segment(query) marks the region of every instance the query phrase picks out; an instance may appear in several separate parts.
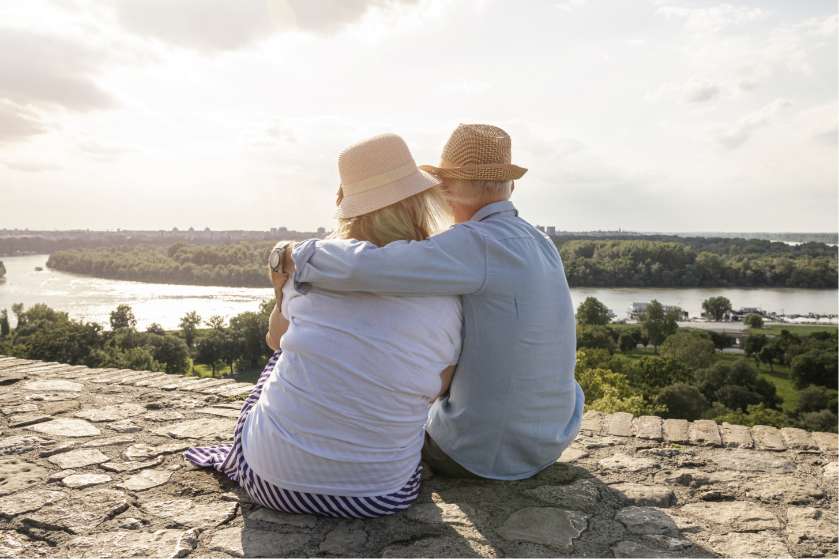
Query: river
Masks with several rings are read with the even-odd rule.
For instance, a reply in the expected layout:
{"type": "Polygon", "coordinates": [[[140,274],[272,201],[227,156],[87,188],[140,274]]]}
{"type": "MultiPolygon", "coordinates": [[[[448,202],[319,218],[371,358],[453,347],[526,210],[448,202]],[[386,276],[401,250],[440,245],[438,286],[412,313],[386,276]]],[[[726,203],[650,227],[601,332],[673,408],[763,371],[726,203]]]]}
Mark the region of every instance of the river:
{"type": "MultiPolygon", "coordinates": [[[[5,279],[0,281],[0,308],[10,309],[13,303],[22,303],[27,307],[42,302],[55,309],[68,312],[71,317],[108,324],[109,314],[118,304],[131,305],[141,329],[155,322],[168,329],[176,328],[181,317],[189,311],[196,311],[204,318],[217,314],[227,318],[242,312],[258,310],[260,301],[274,296],[271,288],[245,288],[159,284],[95,278],[46,269],[47,255],[2,257],[7,271],[5,279]]],[[[722,288],[718,289],[648,288],[573,288],[571,293],[576,307],[588,296],[595,296],[613,310],[619,318],[624,318],[632,303],[657,299],[664,304],[680,306],[692,316],[700,316],[702,301],[711,296],[721,295],[730,299],[735,307],[758,307],[768,311],[790,314],[838,314],[837,290],[819,290],[784,288],[770,289],[763,288],[747,289],[722,288]]]]}

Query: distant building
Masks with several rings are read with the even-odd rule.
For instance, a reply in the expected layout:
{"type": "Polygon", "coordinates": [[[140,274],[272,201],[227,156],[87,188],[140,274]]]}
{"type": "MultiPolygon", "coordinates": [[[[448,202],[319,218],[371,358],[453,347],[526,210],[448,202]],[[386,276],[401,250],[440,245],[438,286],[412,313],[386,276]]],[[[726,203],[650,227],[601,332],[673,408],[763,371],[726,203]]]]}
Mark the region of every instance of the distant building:
{"type": "Polygon", "coordinates": [[[317,230],[317,235],[323,237],[321,236],[325,236],[326,232],[325,228],[323,227],[319,227],[317,230]]]}
{"type": "Polygon", "coordinates": [[[730,320],[737,321],[742,321],[746,316],[750,314],[754,314],[760,316],[764,318],[769,318],[769,313],[762,309],[754,307],[743,307],[737,310],[732,310],[730,314],[730,320]]]}
{"type": "Polygon", "coordinates": [[[548,235],[552,237],[556,235],[556,227],[554,226],[547,226],[546,229],[547,236],[548,235]]]}
{"type": "Polygon", "coordinates": [[[540,225],[536,225],[536,229],[540,231],[541,232],[545,233],[545,227],[540,225]]]}

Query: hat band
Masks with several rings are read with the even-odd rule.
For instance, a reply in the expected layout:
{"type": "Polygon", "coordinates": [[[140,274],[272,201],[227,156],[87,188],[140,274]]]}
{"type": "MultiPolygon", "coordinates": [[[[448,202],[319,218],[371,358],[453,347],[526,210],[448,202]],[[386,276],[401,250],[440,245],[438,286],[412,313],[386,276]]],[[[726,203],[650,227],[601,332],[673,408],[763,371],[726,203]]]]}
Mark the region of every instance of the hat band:
{"type": "Polygon", "coordinates": [[[455,170],[467,170],[490,169],[494,169],[514,167],[515,165],[509,162],[505,163],[490,163],[458,165],[446,160],[442,160],[440,164],[440,169],[455,170]]]}
{"type": "Polygon", "coordinates": [[[375,175],[354,183],[342,184],[341,187],[345,195],[349,196],[365,192],[385,185],[400,179],[410,176],[418,170],[414,161],[381,174],[375,175]]]}

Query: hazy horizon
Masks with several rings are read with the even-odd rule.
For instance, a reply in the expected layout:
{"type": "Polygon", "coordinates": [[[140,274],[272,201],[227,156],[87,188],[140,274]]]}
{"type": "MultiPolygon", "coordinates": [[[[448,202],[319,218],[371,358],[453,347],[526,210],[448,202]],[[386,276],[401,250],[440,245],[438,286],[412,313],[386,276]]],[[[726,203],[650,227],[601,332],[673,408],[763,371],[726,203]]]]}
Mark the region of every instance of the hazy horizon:
{"type": "Polygon", "coordinates": [[[2,228],[69,230],[267,229],[282,226],[297,230],[332,229],[338,152],[354,142],[388,130],[404,136],[418,163],[435,163],[451,130],[460,122],[492,122],[512,135],[514,162],[530,169],[518,183],[512,200],[529,221],[567,231],[622,230],[643,233],[835,233],[838,228],[837,81],[837,7],[835,2],[645,0],[633,3],[579,0],[512,3],[501,0],[273,0],[238,3],[215,0],[125,0],[115,3],[93,0],[32,1],[0,4],[0,199],[2,228]]]}

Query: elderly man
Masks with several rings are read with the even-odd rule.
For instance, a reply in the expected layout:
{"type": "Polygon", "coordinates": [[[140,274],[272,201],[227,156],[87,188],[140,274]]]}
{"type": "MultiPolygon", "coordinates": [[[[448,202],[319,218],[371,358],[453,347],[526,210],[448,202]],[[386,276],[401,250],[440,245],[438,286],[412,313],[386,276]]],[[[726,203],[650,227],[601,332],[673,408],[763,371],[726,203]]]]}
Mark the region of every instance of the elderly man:
{"type": "Polygon", "coordinates": [[[422,242],[395,242],[381,248],[365,242],[332,240],[310,240],[297,245],[288,260],[293,259],[295,287],[304,292],[311,287],[336,291],[362,291],[396,295],[461,295],[463,300],[464,334],[461,357],[447,396],[437,400],[429,413],[423,458],[437,474],[459,477],[478,477],[507,480],[525,479],[554,463],[579,432],[585,397],[575,378],[575,323],[572,301],[560,256],[552,240],[521,218],[510,200],[514,181],[527,171],[511,163],[511,139],[502,129],[485,124],[459,125],[446,144],[439,167],[421,167],[441,179],[457,225],[447,231],[422,242]]]}

